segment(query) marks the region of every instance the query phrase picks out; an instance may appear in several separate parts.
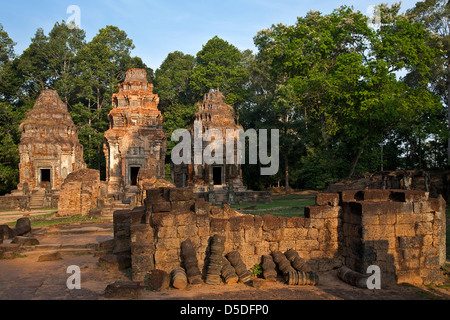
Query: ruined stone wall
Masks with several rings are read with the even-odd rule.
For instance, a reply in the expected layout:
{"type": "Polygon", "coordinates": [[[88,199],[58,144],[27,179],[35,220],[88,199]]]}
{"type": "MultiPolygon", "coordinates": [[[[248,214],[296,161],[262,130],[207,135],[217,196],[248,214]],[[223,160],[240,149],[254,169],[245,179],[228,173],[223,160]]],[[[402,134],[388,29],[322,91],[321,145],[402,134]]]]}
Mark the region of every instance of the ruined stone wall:
{"type": "Polygon", "coordinates": [[[368,265],[378,265],[382,272],[382,283],[421,283],[439,280],[439,268],[445,261],[445,203],[442,198],[430,200],[426,192],[373,190],[343,192],[339,194],[317,194],[316,206],[306,207],[303,216],[287,218],[268,215],[264,216],[241,214],[233,210],[226,204],[222,208],[210,206],[205,200],[194,198],[192,189],[162,188],[148,191],[144,206],[131,211],[119,211],[114,214],[116,252],[130,252],[134,279],[142,280],[145,273],[156,268],[169,272],[181,264],[181,243],[189,237],[196,251],[201,270],[209,253],[209,242],[214,233],[225,236],[225,253],[235,250],[239,251],[248,269],[259,263],[262,256],[277,250],[284,251],[295,249],[314,272],[329,271],[344,265],[365,274],[368,265]]]}
{"type": "Polygon", "coordinates": [[[116,252],[127,252],[127,247],[131,252],[133,274],[141,274],[150,267],[169,271],[181,264],[180,249],[181,242],[189,238],[196,250],[200,268],[204,268],[204,262],[208,252],[209,239],[216,233],[226,237],[225,252],[236,250],[240,252],[244,262],[249,268],[260,263],[261,256],[276,250],[286,251],[291,248],[297,250],[314,270],[325,271],[343,265],[338,242],[338,226],[340,222],[340,206],[328,207],[324,210],[311,212],[309,218],[297,217],[289,218],[269,216],[256,216],[238,213],[225,204],[223,208],[210,207],[209,203],[201,199],[194,200],[192,189],[162,188],[148,191],[146,206],[130,211],[119,211],[114,213],[116,252]]]}
{"type": "Polygon", "coordinates": [[[98,170],[90,169],[81,169],[69,175],[65,180],[61,188],[58,204],[58,215],[62,216],[75,215],[88,215],[90,210],[97,208],[97,201],[99,197],[100,187],[100,174],[98,170]]]}
{"type": "Polygon", "coordinates": [[[420,191],[390,190],[366,190],[362,191],[343,191],[340,196],[343,209],[343,253],[345,265],[354,270],[365,274],[367,269],[371,265],[379,265],[382,275],[382,282],[387,283],[393,282],[419,284],[432,281],[438,282],[441,276],[439,267],[445,263],[446,257],[446,240],[445,201],[441,196],[437,198],[429,198],[428,192],[420,191]]]}
{"type": "Polygon", "coordinates": [[[17,195],[9,194],[0,197],[0,210],[20,210],[26,208],[26,206],[29,200],[29,196],[27,195],[17,195]]]}
{"type": "Polygon", "coordinates": [[[323,192],[334,193],[346,190],[385,189],[419,190],[429,192],[431,198],[436,198],[441,194],[448,203],[450,200],[450,171],[434,170],[398,170],[394,171],[389,171],[366,174],[358,178],[345,179],[329,185],[323,192]]]}

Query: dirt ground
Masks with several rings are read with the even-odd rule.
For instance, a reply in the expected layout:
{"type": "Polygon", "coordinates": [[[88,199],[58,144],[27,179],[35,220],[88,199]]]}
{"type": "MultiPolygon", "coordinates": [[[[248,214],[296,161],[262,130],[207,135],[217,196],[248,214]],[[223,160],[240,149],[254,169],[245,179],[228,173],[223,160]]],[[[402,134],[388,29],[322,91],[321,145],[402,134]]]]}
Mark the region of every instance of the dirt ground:
{"type": "MultiPolygon", "coordinates": [[[[97,223],[46,227],[33,230],[34,236],[40,241],[40,245],[21,253],[15,259],[0,259],[0,300],[105,300],[104,292],[107,285],[113,283],[118,280],[129,281],[129,272],[121,272],[103,268],[98,265],[99,254],[95,248],[98,244],[113,237],[113,230],[111,221],[97,223]],[[81,271],[81,289],[68,290],[66,283],[68,277],[67,268],[73,265],[79,266],[81,271]],[[39,255],[59,251],[62,255],[62,260],[38,262],[39,255]]],[[[319,274],[321,280],[317,286],[290,286],[280,282],[272,283],[267,283],[261,288],[255,288],[250,285],[243,284],[227,285],[209,285],[191,286],[184,290],[169,289],[161,292],[142,290],[139,299],[144,300],[327,300],[420,300],[441,299],[450,300],[450,288],[434,286],[408,286],[400,285],[373,290],[355,288],[339,280],[335,270],[328,272],[319,274]]]]}
{"type": "MultiPolygon", "coordinates": [[[[104,291],[107,285],[118,280],[129,281],[128,276],[124,273],[100,268],[97,264],[98,258],[91,254],[80,254],[76,255],[64,255],[62,260],[43,262],[38,262],[35,254],[26,257],[0,261],[0,300],[105,300],[104,291]],[[68,290],[66,283],[68,277],[67,268],[72,265],[78,265],[81,270],[81,289],[68,290]]],[[[395,286],[378,290],[372,290],[355,288],[339,280],[335,271],[320,274],[320,283],[316,286],[289,286],[280,282],[268,283],[264,288],[256,289],[249,285],[240,284],[230,285],[207,285],[193,286],[183,290],[170,289],[160,292],[144,290],[139,298],[145,300],[307,300],[399,300],[450,299],[450,291],[446,289],[438,289],[429,287],[395,286]]]]}

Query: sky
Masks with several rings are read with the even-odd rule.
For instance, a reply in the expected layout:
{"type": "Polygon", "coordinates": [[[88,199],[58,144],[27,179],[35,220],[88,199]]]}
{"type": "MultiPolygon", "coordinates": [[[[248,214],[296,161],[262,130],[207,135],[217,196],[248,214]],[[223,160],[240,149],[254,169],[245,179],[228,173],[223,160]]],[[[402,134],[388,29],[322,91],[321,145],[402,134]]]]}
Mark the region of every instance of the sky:
{"type": "MultiPolygon", "coordinates": [[[[73,4],[79,8],[79,23],[86,33],[86,41],[90,41],[100,29],[108,25],[114,25],[125,31],[136,46],[131,55],[141,57],[145,64],[155,70],[160,66],[168,54],[177,50],[187,54],[195,55],[207,41],[216,35],[242,50],[249,49],[256,53],[253,39],[259,31],[279,23],[294,25],[298,16],[305,16],[308,11],[313,10],[326,14],[343,5],[352,6],[366,15],[370,11],[369,7],[382,2],[392,4],[400,1],[382,0],[307,0],[225,0],[219,1],[211,0],[63,0],[16,0],[12,1],[3,1],[0,13],[0,21],[4,29],[17,44],[15,48],[16,54],[20,55],[28,46],[37,29],[42,28],[47,35],[56,22],[72,20],[76,11],[68,10],[73,4]]],[[[414,7],[417,0],[403,0],[402,11],[414,7]]]]}

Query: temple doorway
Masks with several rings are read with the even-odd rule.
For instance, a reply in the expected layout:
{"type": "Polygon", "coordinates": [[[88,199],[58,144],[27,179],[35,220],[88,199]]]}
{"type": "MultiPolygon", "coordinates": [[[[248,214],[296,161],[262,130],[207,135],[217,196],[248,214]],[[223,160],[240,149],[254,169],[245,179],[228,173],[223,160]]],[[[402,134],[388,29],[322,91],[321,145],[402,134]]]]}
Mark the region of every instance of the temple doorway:
{"type": "Polygon", "coordinates": [[[130,167],[130,185],[132,186],[136,186],[137,184],[137,179],[140,168],[141,167],[130,167]]]}
{"type": "Polygon", "coordinates": [[[51,170],[49,169],[40,169],[41,177],[40,176],[41,187],[43,188],[47,187],[45,186],[51,182],[51,170]]]}
{"type": "Polygon", "coordinates": [[[213,179],[214,185],[222,185],[222,167],[213,167],[213,179]]]}

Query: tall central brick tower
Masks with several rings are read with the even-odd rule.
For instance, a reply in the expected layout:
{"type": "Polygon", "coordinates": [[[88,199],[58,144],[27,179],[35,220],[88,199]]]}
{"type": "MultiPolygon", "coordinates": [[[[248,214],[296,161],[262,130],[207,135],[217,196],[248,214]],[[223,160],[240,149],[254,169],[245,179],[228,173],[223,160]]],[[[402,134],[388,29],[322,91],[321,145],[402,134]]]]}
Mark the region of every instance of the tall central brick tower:
{"type": "Polygon", "coordinates": [[[162,115],[158,109],[159,99],[158,95],[153,93],[153,85],[147,81],[147,75],[145,69],[131,69],[127,71],[125,81],[119,84],[119,92],[113,95],[112,100],[113,108],[109,115],[110,129],[105,132],[104,151],[106,158],[106,177],[108,184],[108,193],[113,194],[122,192],[127,187],[137,185],[137,177],[140,169],[151,169],[157,178],[164,177],[164,169],[166,150],[166,136],[162,128],[162,115]]]}

